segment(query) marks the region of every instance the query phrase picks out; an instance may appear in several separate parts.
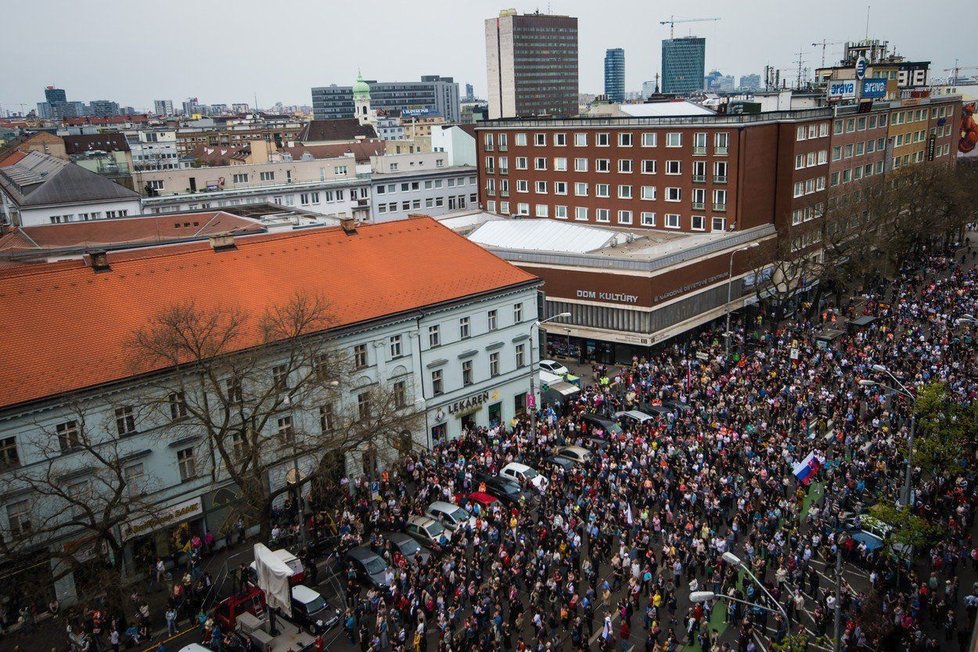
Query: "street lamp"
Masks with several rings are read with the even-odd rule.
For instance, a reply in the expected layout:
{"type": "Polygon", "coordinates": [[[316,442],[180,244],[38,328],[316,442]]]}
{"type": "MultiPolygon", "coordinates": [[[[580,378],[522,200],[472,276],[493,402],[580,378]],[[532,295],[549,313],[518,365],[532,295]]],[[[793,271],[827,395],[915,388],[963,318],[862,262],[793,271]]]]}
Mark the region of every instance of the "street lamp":
{"type": "Polygon", "coordinates": [[[701,603],[708,602],[715,599],[721,599],[744,604],[773,613],[780,613],[778,610],[756,603],[744,600],[725,594],[717,594],[711,591],[696,591],[690,593],[689,598],[690,602],[695,603],[701,603]]]}
{"type": "Polygon", "coordinates": [[[779,612],[784,618],[786,624],[789,620],[787,613],[783,607],[770,593],[759,579],[754,575],[746,564],[736,555],[729,551],[722,553],[722,560],[729,565],[736,567],[744,571],[757,586],[763,590],[765,594],[773,604],[777,606],[779,612]]]}
{"type": "Polygon", "coordinates": [[[902,500],[903,506],[909,508],[911,500],[912,458],[915,436],[916,396],[886,367],[879,364],[872,365],[873,371],[884,374],[890,378],[898,387],[892,387],[868,379],[859,381],[859,385],[866,386],[877,385],[901,395],[911,402],[911,426],[909,438],[902,500]]]}
{"type": "Polygon", "coordinates": [[[572,316],[570,312],[562,312],[542,320],[535,320],[530,326],[530,343],[531,347],[530,352],[531,371],[530,380],[530,396],[533,402],[532,409],[530,410],[531,424],[531,439],[534,444],[536,443],[536,414],[537,408],[535,392],[535,381],[536,369],[533,363],[533,326],[538,328],[544,324],[559,319],[568,318],[572,316]]]}
{"type": "Polygon", "coordinates": [[[730,351],[730,329],[731,311],[732,289],[732,278],[733,260],[736,253],[742,252],[759,246],[759,243],[755,242],[743,247],[731,251],[729,259],[728,282],[728,287],[726,307],[726,320],[725,343],[725,357],[729,359],[730,351]]]}

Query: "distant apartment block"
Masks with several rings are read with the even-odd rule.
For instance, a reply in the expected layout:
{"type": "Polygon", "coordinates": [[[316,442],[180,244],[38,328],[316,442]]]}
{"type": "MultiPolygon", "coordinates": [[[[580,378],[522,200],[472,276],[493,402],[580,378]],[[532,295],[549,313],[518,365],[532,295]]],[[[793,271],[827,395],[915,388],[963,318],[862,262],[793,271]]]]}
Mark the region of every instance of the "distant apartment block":
{"type": "MultiPolygon", "coordinates": [[[[459,97],[458,85],[452,77],[444,77],[437,75],[424,75],[419,82],[381,82],[374,80],[364,80],[368,84],[372,110],[401,111],[427,109],[443,116],[446,122],[458,122],[460,118],[459,97]]],[[[354,118],[355,109],[352,86],[330,86],[311,88],[314,118],[318,120],[345,118],[354,118]]]]}

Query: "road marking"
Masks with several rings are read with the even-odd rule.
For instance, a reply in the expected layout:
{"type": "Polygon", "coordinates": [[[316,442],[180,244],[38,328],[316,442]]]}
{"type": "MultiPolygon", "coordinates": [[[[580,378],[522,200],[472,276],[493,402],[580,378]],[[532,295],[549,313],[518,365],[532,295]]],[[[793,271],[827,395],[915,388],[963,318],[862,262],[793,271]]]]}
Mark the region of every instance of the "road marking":
{"type": "Polygon", "coordinates": [[[195,624],[190,626],[174,635],[160,641],[154,642],[150,647],[144,648],[143,652],[151,652],[159,648],[160,645],[167,643],[188,633],[196,628],[195,624]]]}

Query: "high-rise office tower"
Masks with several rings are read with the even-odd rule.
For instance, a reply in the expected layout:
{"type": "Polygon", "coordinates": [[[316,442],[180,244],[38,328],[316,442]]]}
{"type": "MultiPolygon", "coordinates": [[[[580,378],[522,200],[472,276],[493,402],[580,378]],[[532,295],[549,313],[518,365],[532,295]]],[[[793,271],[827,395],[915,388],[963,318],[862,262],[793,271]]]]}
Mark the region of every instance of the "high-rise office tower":
{"type": "Polygon", "coordinates": [[[604,61],[604,92],[608,100],[613,103],[622,103],[625,98],[625,57],[623,48],[616,48],[612,49],[607,49],[604,61]]]}
{"type": "Polygon", "coordinates": [[[45,88],[45,97],[47,102],[52,105],[63,104],[67,103],[66,92],[64,89],[56,88],[53,86],[49,86],[45,88]]]}
{"type": "Polygon", "coordinates": [[[578,114],[578,21],[577,17],[550,15],[537,13],[521,15],[512,10],[505,10],[496,18],[486,19],[485,26],[490,118],[534,116],[573,116],[578,114]]]}
{"type": "Polygon", "coordinates": [[[703,89],[705,66],[705,39],[693,36],[662,40],[662,93],[687,95],[703,89]]]}
{"type": "Polygon", "coordinates": [[[154,100],[154,111],[156,115],[163,116],[170,116],[174,115],[173,104],[172,100],[154,100]]]}

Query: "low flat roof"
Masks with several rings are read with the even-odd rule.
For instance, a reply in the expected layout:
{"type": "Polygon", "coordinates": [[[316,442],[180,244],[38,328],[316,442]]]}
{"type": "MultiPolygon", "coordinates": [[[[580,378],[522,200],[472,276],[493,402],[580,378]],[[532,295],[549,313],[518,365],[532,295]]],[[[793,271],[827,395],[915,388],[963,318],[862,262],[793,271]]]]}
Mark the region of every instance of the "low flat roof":
{"type": "Polygon", "coordinates": [[[591,253],[610,247],[616,247],[641,237],[627,232],[581,225],[543,218],[541,219],[504,219],[486,222],[467,236],[470,240],[485,247],[512,250],[539,251],[567,253],[591,253]]]}

